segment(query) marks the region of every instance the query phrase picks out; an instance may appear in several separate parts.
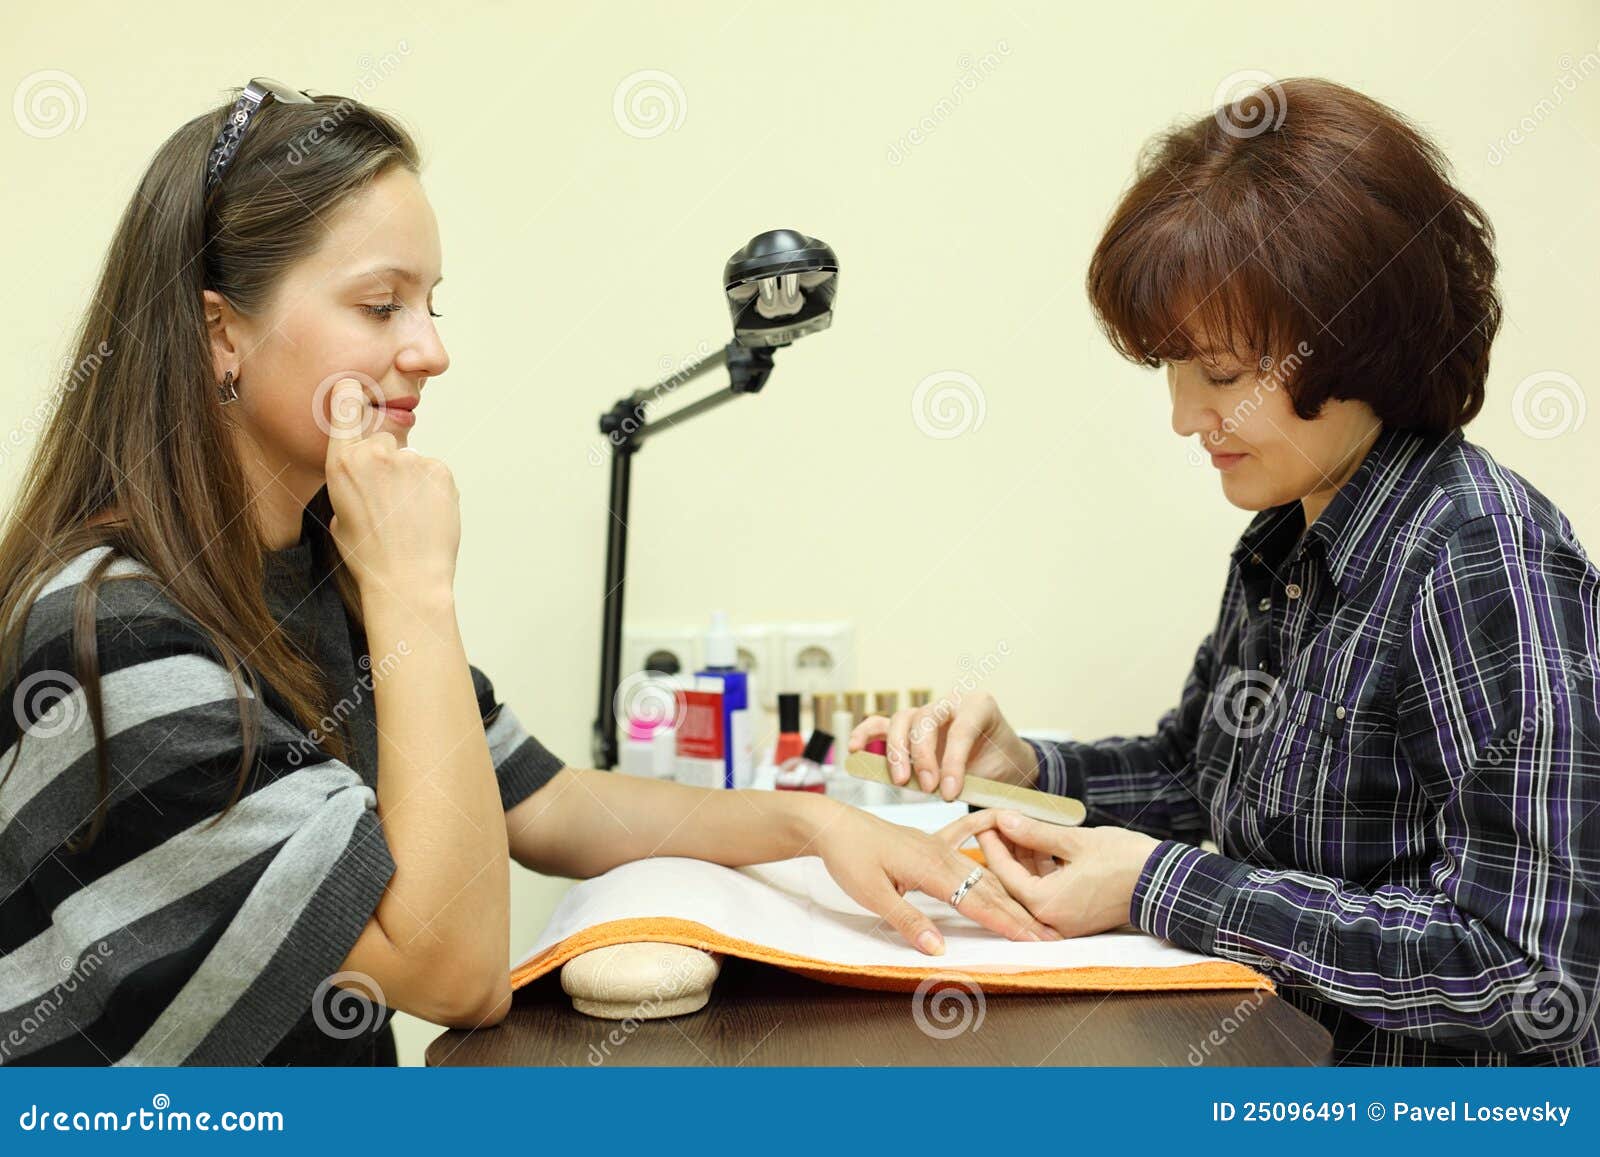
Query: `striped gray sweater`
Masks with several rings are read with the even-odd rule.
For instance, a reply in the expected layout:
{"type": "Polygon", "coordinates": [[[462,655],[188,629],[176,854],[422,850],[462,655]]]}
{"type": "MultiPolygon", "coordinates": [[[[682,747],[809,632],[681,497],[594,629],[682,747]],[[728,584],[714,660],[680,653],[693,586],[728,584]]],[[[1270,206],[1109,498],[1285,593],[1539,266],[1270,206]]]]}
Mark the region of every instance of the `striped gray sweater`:
{"type": "MultiPolygon", "coordinates": [[[[267,597],[283,630],[318,663],[336,699],[320,731],[304,732],[272,689],[264,689],[256,766],[238,802],[215,823],[235,785],[243,739],[233,681],[202,632],[136,563],[118,558],[107,574],[144,576],[102,584],[98,596],[97,639],[112,788],[106,828],[92,847],[74,854],[65,843],[84,828],[96,805],[94,733],[73,657],[71,623],[76,592],[105,547],[71,559],[45,586],[29,612],[20,669],[3,693],[14,710],[0,713],[0,772],[13,768],[0,787],[0,1064],[393,1064],[388,1012],[374,986],[337,987],[331,983],[395,870],[376,811],[377,739],[371,673],[397,657],[367,656],[364,635],[350,622],[331,580],[313,566],[310,541],[295,547],[269,554],[267,597]],[[315,740],[345,727],[350,762],[331,759],[315,740]]],[[[491,682],[474,667],[471,671],[505,807],[511,808],[553,777],[563,763],[524,731],[511,710],[496,702],[491,682]]]]}

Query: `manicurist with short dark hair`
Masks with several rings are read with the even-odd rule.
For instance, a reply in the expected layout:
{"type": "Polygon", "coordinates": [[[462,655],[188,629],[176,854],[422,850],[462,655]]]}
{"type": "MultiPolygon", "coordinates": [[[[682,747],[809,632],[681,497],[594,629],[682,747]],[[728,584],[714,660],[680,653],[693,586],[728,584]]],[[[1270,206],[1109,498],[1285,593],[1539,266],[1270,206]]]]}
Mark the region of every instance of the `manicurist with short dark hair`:
{"type": "Polygon", "coordinates": [[[981,811],[946,830],[952,844],[977,833],[991,867],[1039,919],[1072,936],[1131,924],[1179,945],[1267,970],[1285,997],[1327,1025],[1340,1064],[1585,1065],[1600,1059],[1600,724],[1595,659],[1600,631],[1600,576],[1555,504],[1461,433],[1483,404],[1492,343],[1501,320],[1491,228],[1481,209],[1450,181],[1440,151],[1393,109],[1328,81],[1294,79],[1183,125],[1153,141],[1094,252],[1087,279],[1092,306],[1118,352],[1166,373],[1174,433],[1199,442],[1231,504],[1256,513],[1226,561],[1221,606],[1173,709],[1150,736],[1063,743],[1023,742],[987,695],[866,720],[849,745],[886,735],[893,774],[951,798],[969,773],[1082,798],[1091,826],[1072,830],[981,811]]]}

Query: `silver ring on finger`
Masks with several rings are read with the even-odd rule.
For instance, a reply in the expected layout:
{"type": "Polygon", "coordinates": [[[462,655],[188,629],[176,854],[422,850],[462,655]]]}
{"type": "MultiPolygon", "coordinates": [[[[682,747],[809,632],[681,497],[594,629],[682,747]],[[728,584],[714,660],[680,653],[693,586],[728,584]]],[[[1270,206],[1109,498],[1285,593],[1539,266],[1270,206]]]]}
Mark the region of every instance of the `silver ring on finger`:
{"type": "Polygon", "coordinates": [[[957,907],[982,876],[984,871],[984,867],[980,865],[975,867],[952,895],[949,902],[952,907],[957,907]]]}

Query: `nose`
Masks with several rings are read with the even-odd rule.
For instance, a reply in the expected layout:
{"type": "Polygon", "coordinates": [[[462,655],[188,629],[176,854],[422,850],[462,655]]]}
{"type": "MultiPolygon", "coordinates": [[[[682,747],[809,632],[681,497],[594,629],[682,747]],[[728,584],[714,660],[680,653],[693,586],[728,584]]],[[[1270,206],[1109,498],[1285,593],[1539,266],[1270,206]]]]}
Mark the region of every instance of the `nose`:
{"type": "Polygon", "coordinates": [[[1172,401],[1171,426],[1175,433],[1186,438],[1198,435],[1209,441],[1216,441],[1222,429],[1222,417],[1207,397],[1203,386],[1186,380],[1190,375],[1168,367],[1169,391],[1172,401]]]}
{"type": "Polygon", "coordinates": [[[451,360],[431,317],[425,317],[422,323],[411,330],[396,358],[396,368],[407,375],[431,378],[439,376],[448,370],[451,360]]]}

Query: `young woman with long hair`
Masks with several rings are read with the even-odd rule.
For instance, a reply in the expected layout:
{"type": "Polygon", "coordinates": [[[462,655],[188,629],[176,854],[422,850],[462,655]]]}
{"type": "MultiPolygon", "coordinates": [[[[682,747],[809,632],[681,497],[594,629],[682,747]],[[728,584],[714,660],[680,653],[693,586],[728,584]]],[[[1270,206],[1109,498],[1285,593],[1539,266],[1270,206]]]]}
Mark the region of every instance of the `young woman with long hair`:
{"type": "MultiPolygon", "coordinates": [[[[73,374],[58,394],[0,541],[0,650],[9,712],[0,721],[0,1060],[42,1063],[393,1063],[393,1036],[324,1032],[335,988],[382,993],[385,1004],[449,1026],[494,1024],[509,1008],[509,862],[577,878],[653,854],[699,857],[730,865],[818,854],[844,890],[926,953],[943,951],[939,932],[902,894],[913,888],[950,898],[973,865],[936,839],[805,793],[704,791],[567,767],[529,735],[465,655],[452,595],[461,521],[450,469],[406,445],[419,403],[450,364],[431,306],[443,258],[414,143],[397,121],[355,101],[305,95],[264,81],[179,128],[157,152],[121,219],[78,335],[73,374]]],[[[1055,938],[986,875],[961,903],[962,913],[1011,938],[1055,938]]]]}

